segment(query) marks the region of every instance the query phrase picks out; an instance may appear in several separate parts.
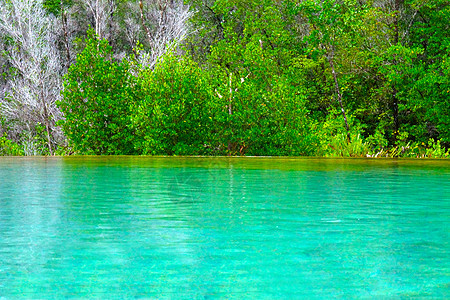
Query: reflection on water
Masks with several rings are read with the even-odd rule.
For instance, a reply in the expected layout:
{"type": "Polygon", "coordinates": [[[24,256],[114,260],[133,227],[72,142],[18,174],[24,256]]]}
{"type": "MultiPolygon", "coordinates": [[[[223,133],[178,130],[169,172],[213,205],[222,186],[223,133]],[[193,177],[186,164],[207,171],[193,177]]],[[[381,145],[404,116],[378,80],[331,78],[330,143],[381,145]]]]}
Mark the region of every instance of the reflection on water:
{"type": "Polygon", "coordinates": [[[162,298],[252,298],[405,297],[448,298],[450,278],[449,235],[450,199],[449,161],[284,159],[242,158],[103,158],[70,158],[0,159],[0,297],[11,298],[90,297],[113,298],[155,297],[162,298]]]}

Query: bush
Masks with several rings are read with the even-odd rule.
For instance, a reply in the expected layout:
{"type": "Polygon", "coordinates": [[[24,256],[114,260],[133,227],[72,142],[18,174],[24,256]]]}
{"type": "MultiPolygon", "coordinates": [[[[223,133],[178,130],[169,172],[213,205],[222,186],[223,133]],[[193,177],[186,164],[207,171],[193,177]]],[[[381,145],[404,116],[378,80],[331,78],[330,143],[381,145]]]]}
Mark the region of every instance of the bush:
{"type": "Polygon", "coordinates": [[[222,154],[237,155],[270,155],[274,156],[303,155],[310,155],[315,152],[317,142],[310,129],[311,123],[307,116],[308,112],[305,107],[305,96],[298,90],[284,77],[275,77],[269,90],[265,85],[262,78],[255,74],[251,74],[237,88],[233,87],[232,104],[232,114],[228,112],[229,97],[226,93],[226,89],[223,89],[224,96],[217,106],[221,110],[216,114],[215,123],[219,135],[218,146],[223,150],[222,154]]]}
{"type": "Polygon", "coordinates": [[[68,139],[69,145],[76,153],[85,154],[135,154],[134,143],[134,132],[131,127],[131,106],[136,101],[137,89],[133,77],[129,72],[129,64],[125,59],[121,64],[112,59],[112,49],[106,40],[99,40],[91,33],[86,42],[86,46],[82,53],[77,56],[77,61],[69,69],[64,82],[63,98],[58,104],[65,116],[64,120],[59,123],[68,139]]]}
{"type": "Polygon", "coordinates": [[[210,134],[212,126],[213,113],[211,91],[207,74],[192,61],[187,58],[176,57],[171,53],[159,60],[154,70],[148,69],[142,70],[139,76],[139,84],[141,88],[141,101],[135,103],[133,110],[136,116],[132,118],[133,127],[138,137],[135,144],[136,149],[142,154],[151,155],[199,155],[212,153],[213,149],[210,143],[210,134]]]}
{"type": "Polygon", "coordinates": [[[22,148],[17,144],[7,138],[6,135],[0,136],[0,156],[20,156],[24,155],[24,152],[22,148]]]}
{"type": "Polygon", "coordinates": [[[350,129],[350,141],[348,139],[343,118],[338,110],[332,108],[328,113],[326,120],[321,125],[318,130],[318,137],[320,140],[320,148],[318,151],[318,155],[332,157],[366,157],[370,149],[370,144],[363,139],[363,127],[353,115],[349,114],[347,117],[350,129]]]}

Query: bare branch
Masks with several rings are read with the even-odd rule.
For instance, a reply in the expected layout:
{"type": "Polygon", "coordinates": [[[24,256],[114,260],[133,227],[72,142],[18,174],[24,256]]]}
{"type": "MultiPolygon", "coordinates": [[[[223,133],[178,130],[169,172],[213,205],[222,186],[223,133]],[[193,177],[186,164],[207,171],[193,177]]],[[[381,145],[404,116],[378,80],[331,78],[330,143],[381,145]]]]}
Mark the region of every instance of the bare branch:
{"type": "Polygon", "coordinates": [[[42,124],[45,128],[48,150],[52,155],[54,146],[62,140],[62,134],[55,122],[63,117],[56,105],[56,101],[60,98],[61,82],[60,72],[61,66],[54,42],[55,38],[53,34],[56,27],[55,19],[47,14],[42,5],[42,0],[0,0],[0,31],[9,38],[10,43],[7,47],[6,58],[14,69],[15,73],[2,94],[7,95],[1,100],[0,113],[15,126],[14,130],[21,132],[29,132],[35,130],[37,125],[42,124]]]}
{"type": "Polygon", "coordinates": [[[116,3],[112,0],[83,0],[82,3],[88,10],[91,14],[93,18],[94,22],[94,26],[95,32],[100,39],[109,38],[107,34],[107,28],[111,21],[112,16],[116,9],[116,3]]]}
{"type": "Polygon", "coordinates": [[[193,14],[188,5],[185,5],[182,0],[167,0],[151,1],[140,1],[141,18],[142,23],[147,35],[150,49],[141,53],[141,63],[145,66],[153,68],[157,61],[161,57],[167,52],[175,49],[188,35],[190,30],[187,21],[191,18],[193,14]]]}

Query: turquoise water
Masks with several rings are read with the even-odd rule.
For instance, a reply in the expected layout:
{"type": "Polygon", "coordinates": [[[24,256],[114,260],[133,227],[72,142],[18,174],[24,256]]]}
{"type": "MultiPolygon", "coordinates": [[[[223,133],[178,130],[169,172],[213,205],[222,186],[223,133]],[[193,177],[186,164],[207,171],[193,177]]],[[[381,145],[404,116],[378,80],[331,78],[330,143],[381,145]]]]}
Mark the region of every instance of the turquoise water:
{"type": "Polygon", "coordinates": [[[339,298],[450,298],[450,161],[290,159],[244,158],[83,158],[69,157],[65,158],[0,158],[0,298],[72,298],[245,299],[305,298],[310,299],[339,298]]]}

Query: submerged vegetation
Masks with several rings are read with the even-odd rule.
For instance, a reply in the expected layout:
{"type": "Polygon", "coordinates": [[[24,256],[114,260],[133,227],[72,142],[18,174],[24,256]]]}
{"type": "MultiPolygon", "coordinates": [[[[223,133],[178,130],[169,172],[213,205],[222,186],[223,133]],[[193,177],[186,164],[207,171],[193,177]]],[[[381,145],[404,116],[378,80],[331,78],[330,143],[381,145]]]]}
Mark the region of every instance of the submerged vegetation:
{"type": "Polygon", "coordinates": [[[2,53],[0,57],[0,155],[51,155],[83,154],[106,155],[301,155],[343,157],[449,157],[450,135],[450,0],[444,0],[206,0],[176,1],[88,0],[0,0],[0,34],[2,53]]]}

